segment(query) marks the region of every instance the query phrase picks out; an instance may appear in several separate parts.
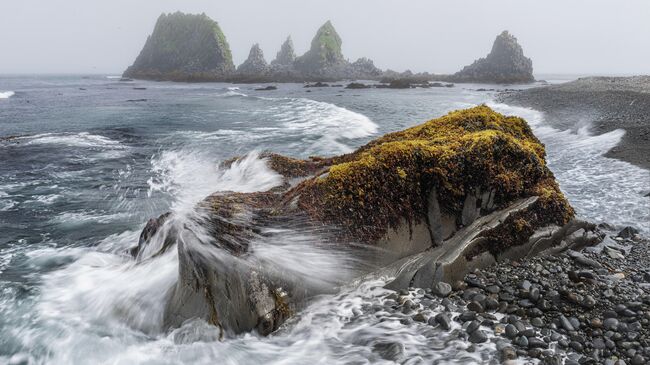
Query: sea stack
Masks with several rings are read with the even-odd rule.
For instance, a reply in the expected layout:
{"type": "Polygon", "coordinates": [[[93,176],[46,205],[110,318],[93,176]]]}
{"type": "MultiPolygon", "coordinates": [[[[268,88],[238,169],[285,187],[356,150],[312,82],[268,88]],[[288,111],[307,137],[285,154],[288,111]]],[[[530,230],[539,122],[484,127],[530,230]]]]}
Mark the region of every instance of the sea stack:
{"type": "Polygon", "coordinates": [[[329,68],[344,64],[345,60],[341,51],[341,45],[343,41],[330,21],[329,20],[319,28],[311,42],[311,48],[303,55],[296,59],[296,68],[299,70],[308,74],[320,74],[327,73],[329,68]]]}
{"type": "Polygon", "coordinates": [[[268,70],[268,65],[264,57],[263,52],[257,43],[252,46],[247,59],[238,67],[237,72],[242,75],[252,75],[259,76],[265,74],[268,70]]]}
{"type": "Polygon", "coordinates": [[[153,32],[148,38],[142,50],[132,66],[124,72],[124,77],[140,79],[178,81],[219,81],[227,79],[235,70],[229,45],[224,34],[217,23],[204,14],[196,15],[177,12],[172,14],[162,14],[157,21],[153,32]]]}
{"type": "Polygon", "coordinates": [[[293,66],[296,57],[295,54],[293,42],[290,35],[282,45],[276,56],[275,60],[272,61],[271,66],[293,66]]]}
{"type": "Polygon", "coordinates": [[[534,82],[532,62],[530,58],[525,57],[523,51],[516,38],[507,31],[503,31],[494,41],[491,52],[484,58],[479,59],[470,65],[465,67],[451,77],[452,81],[461,82],[494,83],[500,84],[515,83],[527,83],[534,82]]]}

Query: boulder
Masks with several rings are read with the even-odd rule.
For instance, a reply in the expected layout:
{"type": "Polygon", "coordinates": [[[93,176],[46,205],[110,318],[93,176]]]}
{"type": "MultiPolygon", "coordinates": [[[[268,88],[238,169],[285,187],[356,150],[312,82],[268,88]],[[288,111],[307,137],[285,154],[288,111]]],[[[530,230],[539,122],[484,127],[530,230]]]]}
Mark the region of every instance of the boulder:
{"type": "Polygon", "coordinates": [[[133,64],[123,74],[124,78],[179,81],[221,81],[227,79],[235,70],[229,45],[224,34],[217,23],[204,14],[196,15],[178,12],[171,14],[162,14],[157,21],[153,32],[148,38],[142,50],[133,64]]]}
{"type": "MultiPolygon", "coordinates": [[[[183,238],[183,232],[176,232],[180,278],[168,301],[164,322],[169,326],[177,326],[187,319],[198,317],[222,328],[224,334],[234,334],[256,329],[264,335],[274,331],[312,295],[336,290],[335,285],[306,285],[304,278],[285,273],[287,269],[254,260],[256,249],[273,241],[292,242],[284,235],[288,231],[316,235],[351,256],[362,251],[360,268],[366,271],[355,280],[360,281],[372,277],[395,277],[388,287],[402,289],[413,286],[432,289],[437,282],[455,282],[470,270],[487,266],[497,261],[516,259],[556,247],[575,231],[589,228],[573,218],[574,213],[545,163],[545,149],[522,118],[504,116],[483,105],[471,109],[456,111],[414,127],[378,138],[349,154],[327,158],[295,159],[275,154],[262,155],[269,167],[285,178],[286,184],[266,192],[250,193],[217,192],[205,199],[197,208],[203,218],[195,220],[206,232],[192,235],[208,237],[198,244],[183,238]]],[[[162,224],[151,224],[144,231],[140,252],[149,243],[161,242],[155,229],[162,224]]]]}
{"type": "Polygon", "coordinates": [[[450,77],[449,81],[462,82],[493,83],[501,84],[514,83],[530,83],[534,81],[532,62],[529,58],[525,57],[522,48],[518,43],[516,38],[507,31],[503,31],[494,41],[491,52],[484,58],[479,59],[470,65],[465,67],[460,71],[450,77]]]}

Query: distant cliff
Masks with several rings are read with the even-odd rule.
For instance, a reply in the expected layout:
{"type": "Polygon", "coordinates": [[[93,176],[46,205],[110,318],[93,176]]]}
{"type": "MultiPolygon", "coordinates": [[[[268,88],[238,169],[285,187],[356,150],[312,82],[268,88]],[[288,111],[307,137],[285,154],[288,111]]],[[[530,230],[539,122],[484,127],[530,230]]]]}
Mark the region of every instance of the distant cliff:
{"type": "Polygon", "coordinates": [[[235,70],[232,58],[231,51],[225,36],[217,23],[204,14],[198,15],[185,14],[178,12],[171,14],[162,14],[159,18],[152,33],[148,38],[142,50],[132,66],[124,72],[124,76],[134,78],[156,80],[187,81],[201,81],[226,80],[235,70]]]}
{"type": "Polygon", "coordinates": [[[426,85],[430,81],[473,82],[478,83],[526,83],[534,81],[532,61],[524,56],[523,51],[516,38],[505,31],[497,37],[489,54],[452,75],[438,75],[426,73],[383,71],[375,66],[372,60],[364,57],[352,62],[345,58],[342,52],[342,39],[330,21],[325,22],[317,31],[307,52],[297,57],[290,37],[282,44],[274,60],[268,64],[259,45],[255,44],[250,50],[248,58],[235,70],[230,49],[225,36],[217,23],[204,14],[194,15],[177,13],[161,15],[135,62],[124,73],[125,77],[140,79],[182,81],[188,82],[217,81],[250,83],[271,82],[303,82],[349,80],[374,80],[397,85],[417,84],[426,85]]]}
{"type": "Polygon", "coordinates": [[[508,31],[503,31],[495,40],[491,52],[484,58],[479,59],[470,65],[463,68],[463,69],[450,77],[454,82],[500,83],[529,83],[535,81],[533,75],[533,68],[531,59],[524,56],[523,50],[515,37],[511,35],[508,31]]]}

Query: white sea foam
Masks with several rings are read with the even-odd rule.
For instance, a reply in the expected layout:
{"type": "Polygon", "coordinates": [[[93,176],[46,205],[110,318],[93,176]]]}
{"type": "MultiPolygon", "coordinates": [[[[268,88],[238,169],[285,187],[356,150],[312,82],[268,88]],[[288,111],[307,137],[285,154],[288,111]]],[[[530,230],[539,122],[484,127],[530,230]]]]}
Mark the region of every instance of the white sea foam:
{"type": "Polygon", "coordinates": [[[116,141],[104,136],[91,134],[87,132],[82,132],[80,133],[47,133],[30,136],[18,137],[22,140],[24,140],[26,145],[49,144],[60,144],[75,147],[116,148],[124,148],[119,141],[116,141]]]}
{"type": "Polygon", "coordinates": [[[124,212],[118,213],[103,213],[94,211],[84,210],[85,211],[73,212],[65,212],[58,215],[52,219],[52,222],[60,224],[60,225],[72,227],[84,224],[93,223],[108,224],[117,221],[123,221],[132,217],[131,213],[124,212]]]}
{"type": "MultiPolygon", "coordinates": [[[[218,342],[218,329],[194,318],[168,334],[150,324],[159,323],[165,296],[173,284],[174,273],[169,269],[173,254],[166,255],[158,262],[152,262],[127,269],[115,256],[93,254],[86,256],[63,270],[46,275],[41,302],[38,306],[38,320],[43,324],[38,337],[26,330],[13,332],[22,338],[23,346],[47,344],[49,362],[71,364],[110,363],[119,364],[146,364],[151,363],[174,364],[188,363],[197,364],[253,364],[262,361],[266,364],[296,364],[315,363],[332,364],[355,363],[391,364],[392,362],[382,359],[373,348],[380,342],[398,343],[404,346],[404,353],[414,361],[427,362],[485,364],[496,352],[496,346],[490,341],[472,346],[457,335],[460,325],[452,321],[452,331],[439,331],[424,323],[415,322],[406,326],[399,321],[409,318],[410,314],[368,311],[371,305],[383,306],[389,291],[382,288],[385,282],[381,280],[368,281],[357,287],[344,288],[340,294],[318,297],[291,320],[289,324],[271,336],[263,337],[250,333],[218,342]]],[[[444,310],[441,306],[424,308],[425,315],[432,316],[444,310]]]]}
{"type": "MultiPolygon", "coordinates": [[[[55,363],[83,364],[88,363],[158,363],[175,362],[208,363],[219,357],[226,363],[232,363],[233,350],[245,342],[237,339],[224,344],[213,340],[206,349],[207,343],[190,339],[198,336],[205,339],[214,328],[198,320],[188,322],[181,328],[170,333],[165,332],[162,321],[167,295],[177,280],[178,270],[177,251],[173,249],[162,255],[142,261],[136,262],[122,254],[124,250],[137,242],[139,232],[129,231],[103,240],[96,249],[85,248],[69,250],[47,249],[30,253],[29,263],[35,267],[51,265],[52,260],[73,260],[72,264],[44,276],[34,320],[38,322],[38,336],[33,336],[30,328],[14,328],[14,333],[26,348],[45,346],[48,350],[48,361],[55,363]]],[[[169,151],[152,159],[153,171],[158,177],[150,181],[151,193],[166,191],[174,196],[173,217],[163,228],[170,227],[183,232],[175,239],[183,239],[186,245],[196,245],[192,240],[209,239],[192,220],[194,204],[212,191],[225,190],[245,192],[265,190],[282,183],[281,177],[270,170],[257,153],[253,153],[227,167],[211,163],[207,156],[187,151],[169,151]]],[[[305,282],[328,283],[325,273],[335,273],[334,279],[341,279],[346,270],[317,248],[312,250],[298,236],[286,234],[282,237],[293,237],[293,246],[286,240],[271,246],[255,243],[255,260],[268,264],[283,265],[292,261],[292,273],[308,273],[311,265],[312,272],[305,278],[305,282]]],[[[94,215],[84,212],[80,214],[71,213],[59,219],[66,221],[97,219],[94,215]]],[[[251,340],[259,343],[263,355],[266,339],[248,335],[251,340]]],[[[163,229],[156,234],[162,240],[167,229],[163,229]]],[[[279,344],[268,343],[276,354],[279,344]]],[[[209,246],[197,245],[204,253],[209,246]]],[[[288,336],[280,342],[292,341],[288,336]]]]}
{"type": "Polygon", "coordinates": [[[4,92],[0,92],[0,99],[7,99],[15,95],[15,92],[11,91],[6,91],[4,92]]]}
{"type": "Polygon", "coordinates": [[[371,136],[377,132],[378,126],[367,117],[361,114],[333,104],[301,98],[291,98],[269,99],[265,100],[272,100],[275,104],[263,112],[272,114],[274,119],[278,119],[283,129],[281,133],[290,133],[309,138],[317,137],[317,141],[311,145],[306,152],[311,153],[333,154],[350,152],[352,149],[346,141],[371,136]]]}
{"type": "Polygon", "coordinates": [[[182,135],[204,141],[221,140],[227,140],[239,143],[250,141],[279,138],[288,138],[292,140],[290,148],[304,155],[330,155],[350,152],[357,143],[355,139],[366,138],[378,132],[378,126],[371,119],[364,115],[333,104],[304,98],[276,98],[249,96],[233,89],[219,96],[226,97],[240,97],[248,104],[234,112],[244,119],[241,123],[246,125],[246,130],[235,130],[229,129],[213,131],[193,131],[175,132],[173,136],[182,135]],[[262,126],[257,123],[272,124],[262,126]],[[258,124],[252,128],[251,124],[258,124]]]}
{"type": "Polygon", "coordinates": [[[214,131],[179,131],[172,134],[170,138],[175,139],[180,136],[196,143],[196,141],[204,141],[209,142],[223,140],[252,141],[263,138],[268,138],[268,134],[266,135],[262,133],[254,133],[250,131],[244,130],[221,129],[214,131]]]}
{"type": "Polygon", "coordinates": [[[238,88],[229,88],[227,92],[220,94],[216,95],[219,97],[247,97],[248,95],[237,91],[235,91],[240,89],[238,88]]]}
{"type": "Polygon", "coordinates": [[[268,168],[266,162],[259,158],[258,152],[252,152],[242,159],[233,163],[230,167],[225,168],[206,154],[188,150],[179,151],[165,151],[151,160],[154,176],[148,180],[149,190],[149,197],[156,192],[163,192],[171,194],[174,198],[173,210],[177,212],[187,212],[193,210],[195,204],[210,194],[217,191],[229,191],[248,192],[268,190],[282,183],[282,177],[268,168]]]}
{"type": "Polygon", "coordinates": [[[50,194],[48,195],[38,195],[32,196],[32,199],[27,200],[23,203],[38,203],[44,205],[50,205],[61,198],[62,198],[62,195],[58,194],[50,194]]]}
{"type": "Polygon", "coordinates": [[[3,211],[8,211],[14,208],[14,207],[18,206],[19,203],[18,202],[14,200],[0,199],[0,211],[5,212],[3,211]]]}

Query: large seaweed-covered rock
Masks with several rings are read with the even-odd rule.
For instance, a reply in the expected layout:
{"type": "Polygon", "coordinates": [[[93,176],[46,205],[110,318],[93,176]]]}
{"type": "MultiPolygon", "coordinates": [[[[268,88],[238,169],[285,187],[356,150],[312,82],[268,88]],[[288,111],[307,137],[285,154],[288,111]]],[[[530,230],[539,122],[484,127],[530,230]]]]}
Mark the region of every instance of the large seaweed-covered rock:
{"type": "MultiPolygon", "coordinates": [[[[329,286],[306,286],[302,278],[283,274],[283,267],[272,267],[254,260],[256,248],[274,241],[292,241],[282,234],[291,231],[313,234],[329,242],[336,242],[339,249],[368,247],[362,267],[380,267],[376,275],[396,277],[390,286],[396,288],[412,286],[429,287],[438,281],[449,281],[461,277],[468,271],[500,260],[524,257],[555,247],[570,246],[579,235],[582,242],[590,240],[589,227],[573,219],[573,210],[563,195],[545,161],[545,149],[522,118],[500,115],[486,106],[457,111],[408,129],[383,136],[349,154],[328,158],[296,159],[275,154],[263,155],[269,167],[286,178],[286,184],[266,192],[252,193],[214,193],[198,206],[205,215],[201,222],[211,238],[210,248],[178,240],[180,278],[170,297],[165,317],[167,325],[175,326],[192,317],[201,317],[233,334],[253,329],[265,334],[274,330],[310,296],[335,289],[329,286]]],[[[155,247],[170,247],[153,232],[161,223],[149,224],[142,238],[157,243],[155,247]]],[[[147,243],[140,242],[139,250],[146,249],[147,243]]],[[[225,164],[238,163],[238,158],[225,164]]]]}
{"type": "Polygon", "coordinates": [[[124,77],[141,79],[183,81],[205,81],[224,80],[235,70],[230,49],[225,36],[217,23],[204,14],[196,15],[177,12],[172,14],[162,14],[157,21],[153,32],[148,38],[142,50],[132,66],[124,72],[124,77]]]}
{"type": "Polygon", "coordinates": [[[445,116],[403,131],[388,134],[367,144],[353,153],[332,159],[327,175],[305,181],[300,188],[299,205],[315,219],[340,224],[351,236],[368,241],[380,238],[389,228],[396,228],[402,220],[416,223],[427,218],[427,198],[434,189],[442,210],[459,217],[463,212],[465,200],[468,195],[476,195],[479,205],[485,192],[490,192],[495,207],[502,207],[522,197],[540,196],[539,208],[545,212],[539,215],[540,223],[564,224],[571,218],[573,211],[561,193],[552,173],[545,164],[545,149],[522,118],[505,116],[495,112],[485,105],[470,109],[453,112],[445,116]]]}
{"type": "Polygon", "coordinates": [[[451,80],[458,82],[501,83],[529,83],[534,81],[532,62],[529,58],[525,57],[523,51],[516,38],[507,31],[503,31],[494,41],[491,52],[484,58],[479,59],[470,65],[463,68],[462,70],[451,76],[451,80]]]}

